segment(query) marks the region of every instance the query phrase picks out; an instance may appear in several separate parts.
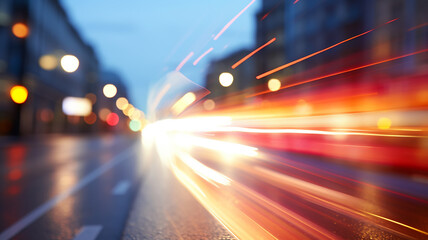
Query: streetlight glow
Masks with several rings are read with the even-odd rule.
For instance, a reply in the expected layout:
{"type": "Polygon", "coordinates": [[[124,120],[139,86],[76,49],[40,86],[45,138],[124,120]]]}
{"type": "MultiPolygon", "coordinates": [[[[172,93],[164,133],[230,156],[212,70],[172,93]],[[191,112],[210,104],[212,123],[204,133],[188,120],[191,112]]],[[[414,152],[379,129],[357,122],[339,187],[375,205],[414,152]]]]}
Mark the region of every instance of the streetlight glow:
{"type": "Polygon", "coordinates": [[[268,82],[268,87],[270,91],[275,92],[273,91],[278,91],[281,87],[281,82],[277,79],[270,79],[268,82]]]}
{"type": "Polygon", "coordinates": [[[232,84],[234,79],[232,74],[227,72],[224,72],[220,74],[219,79],[220,84],[224,87],[228,87],[232,84]]]}
{"type": "Polygon", "coordinates": [[[13,87],[12,88],[10,91],[10,96],[13,101],[14,102],[18,104],[22,104],[23,103],[27,100],[28,94],[28,90],[23,86],[18,85],[13,87]]]}
{"type": "Polygon", "coordinates": [[[103,92],[106,97],[108,98],[112,98],[116,95],[117,91],[117,88],[112,84],[106,84],[103,88],[103,92]]]}
{"type": "Polygon", "coordinates": [[[27,25],[23,23],[17,23],[12,26],[12,33],[18,38],[26,38],[29,34],[29,29],[27,25]]]}
{"type": "Polygon", "coordinates": [[[62,57],[60,62],[61,64],[61,66],[65,72],[71,73],[76,71],[77,70],[79,66],[79,62],[78,58],[72,55],[66,55],[62,57]]]}

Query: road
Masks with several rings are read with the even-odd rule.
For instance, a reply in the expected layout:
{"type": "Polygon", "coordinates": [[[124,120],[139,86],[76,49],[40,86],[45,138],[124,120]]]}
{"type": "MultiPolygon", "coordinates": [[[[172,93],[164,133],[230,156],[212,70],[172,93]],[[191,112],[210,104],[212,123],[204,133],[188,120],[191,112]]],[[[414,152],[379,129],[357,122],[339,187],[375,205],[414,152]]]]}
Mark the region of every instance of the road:
{"type": "Polygon", "coordinates": [[[181,232],[177,230],[168,233],[171,239],[178,238],[185,233],[195,236],[201,234],[208,239],[215,234],[227,238],[230,234],[198,203],[190,195],[172,176],[154,180],[153,177],[161,176],[155,171],[164,172],[155,159],[144,161],[139,138],[123,136],[105,135],[92,137],[72,136],[62,136],[38,137],[22,140],[2,140],[0,152],[0,174],[1,178],[0,185],[1,196],[0,201],[0,239],[78,239],[82,240],[99,239],[153,239],[156,235],[160,240],[171,229],[170,225],[175,222],[183,222],[181,232]],[[206,230],[194,229],[194,222],[185,223],[183,219],[186,208],[192,208],[194,220],[205,221],[206,230]],[[174,204],[167,204],[168,198],[162,197],[166,193],[174,194],[174,204]],[[157,228],[150,228],[140,219],[149,219],[157,228]],[[164,230],[160,229],[165,218],[170,222],[163,225],[164,230]],[[153,212],[144,211],[149,205],[153,212]],[[162,184],[163,188],[158,188],[156,184],[162,184]]]}

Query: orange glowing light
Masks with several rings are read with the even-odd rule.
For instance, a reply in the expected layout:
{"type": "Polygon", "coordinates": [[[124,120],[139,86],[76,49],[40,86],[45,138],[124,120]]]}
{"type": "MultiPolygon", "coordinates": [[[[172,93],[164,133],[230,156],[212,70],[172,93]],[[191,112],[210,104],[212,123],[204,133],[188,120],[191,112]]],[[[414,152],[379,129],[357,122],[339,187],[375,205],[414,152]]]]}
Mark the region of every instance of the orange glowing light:
{"type": "Polygon", "coordinates": [[[23,23],[17,23],[12,26],[12,32],[16,37],[21,38],[26,38],[29,34],[29,29],[27,25],[23,23]]]}
{"type": "Polygon", "coordinates": [[[94,124],[96,122],[97,118],[96,114],[92,112],[92,113],[87,116],[84,117],[85,124],[86,123],[90,125],[94,124]]]}
{"type": "MultiPolygon", "coordinates": [[[[376,28],[372,29],[357,35],[344,40],[340,42],[328,47],[303,57],[296,60],[283,65],[264,73],[257,76],[256,75],[256,79],[260,79],[267,76],[279,71],[296,64],[314,56],[329,50],[338,46],[354,39],[365,35],[375,30],[376,28]]],[[[382,25],[388,24],[397,20],[398,19],[394,19],[389,21],[382,25]]]]}
{"type": "Polygon", "coordinates": [[[255,50],[250,53],[240,60],[234,64],[233,64],[231,68],[234,69],[245,61],[259,51],[272,43],[276,40],[276,38],[272,38],[272,39],[255,50]]]}
{"type": "Polygon", "coordinates": [[[118,98],[116,101],[116,105],[118,109],[123,110],[127,108],[129,104],[128,100],[126,98],[122,97],[118,98]]]}
{"type": "Polygon", "coordinates": [[[244,8],[233,18],[226,24],[214,38],[214,40],[217,40],[224,32],[225,31],[229,28],[232,23],[243,13],[256,1],[254,0],[253,0],[244,8]]]}
{"type": "Polygon", "coordinates": [[[14,102],[18,104],[22,104],[23,103],[27,100],[28,96],[28,90],[23,86],[18,85],[13,87],[12,88],[10,91],[10,96],[13,101],[14,102]]]}
{"type": "Polygon", "coordinates": [[[193,63],[194,66],[196,66],[200,60],[213,50],[213,47],[212,47],[209,49],[196,59],[193,63]]]}
{"type": "Polygon", "coordinates": [[[181,69],[185,64],[194,54],[194,52],[190,52],[181,62],[178,66],[177,65],[176,71],[180,71],[181,69]]]}

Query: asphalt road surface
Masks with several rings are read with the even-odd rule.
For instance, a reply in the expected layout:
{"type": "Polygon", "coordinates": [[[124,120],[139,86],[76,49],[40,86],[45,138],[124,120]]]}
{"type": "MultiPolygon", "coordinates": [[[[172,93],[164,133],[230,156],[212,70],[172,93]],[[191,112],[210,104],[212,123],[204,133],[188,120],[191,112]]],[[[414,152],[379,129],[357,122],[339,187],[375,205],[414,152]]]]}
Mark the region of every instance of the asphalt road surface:
{"type": "Polygon", "coordinates": [[[209,239],[216,238],[231,239],[230,235],[174,178],[158,164],[147,164],[157,162],[156,159],[144,160],[140,141],[137,137],[105,135],[89,137],[67,136],[54,136],[21,140],[2,139],[0,149],[0,189],[1,193],[0,204],[0,239],[76,239],[80,240],[103,239],[179,239],[188,238],[209,239]]]}

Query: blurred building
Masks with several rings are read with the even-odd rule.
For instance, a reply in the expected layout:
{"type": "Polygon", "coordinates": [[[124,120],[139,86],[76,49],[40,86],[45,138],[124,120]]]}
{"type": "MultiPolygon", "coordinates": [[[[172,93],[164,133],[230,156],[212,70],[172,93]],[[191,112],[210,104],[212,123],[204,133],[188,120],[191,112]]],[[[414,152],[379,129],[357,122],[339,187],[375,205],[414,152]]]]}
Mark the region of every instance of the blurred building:
{"type": "Polygon", "coordinates": [[[214,98],[239,91],[254,85],[255,79],[255,75],[254,68],[255,64],[252,58],[250,58],[234,69],[231,68],[231,66],[243,58],[251,52],[250,50],[240,50],[235,52],[224,58],[212,61],[207,71],[206,78],[206,82],[205,86],[211,93],[207,98],[214,98]],[[219,77],[223,72],[227,72],[233,75],[233,82],[229,87],[225,87],[221,85],[219,81],[219,77]]]}
{"type": "Polygon", "coordinates": [[[268,77],[282,78],[320,66],[331,67],[327,63],[334,63],[332,68],[339,69],[345,66],[357,65],[375,59],[380,59],[410,52],[414,49],[421,49],[428,42],[426,29],[416,29],[412,32],[407,32],[413,27],[425,24],[428,20],[427,14],[428,0],[410,0],[406,1],[396,0],[358,0],[285,1],[281,0],[263,0],[261,9],[257,16],[256,42],[258,47],[276,36],[277,41],[266,49],[256,54],[257,64],[257,75],[321,50],[354,36],[375,28],[377,29],[361,38],[357,38],[299,63],[290,68],[278,72],[268,77]],[[393,23],[383,26],[387,21],[398,19],[393,23]]]}
{"type": "MultiPolygon", "coordinates": [[[[90,96],[95,103],[92,94],[99,92],[102,86],[100,82],[99,61],[91,46],[84,42],[74,26],[70,22],[68,17],[58,0],[1,0],[0,5],[0,82],[1,89],[0,96],[0,134],[27,134],[61,132],[79,132],[96,131],[98,122],[94,120],[95,116],[88,120],[82,117],[74,117],[66,116],[62,110],[62,100],[67,96],[80,97],[90,96]],[[28,90],[28,99],[21,105],[14,103],[9,96],[9,92],[13,85],[24,85],[28,90]],[[76,71],[67,70],[61,62],[62,57],[66,55],[72,55],[78,58],[79,66],[76,71]],[[25,32],[16,32],[16,24],[20,24],[25,32]],[[28,31],[23,37],[19,35],[25,33],[26,27],[28,31]]],[[[94,105],[94,111],[98,110],[94,105]]],[[[123,86],[121,92],[125,91],[123,86]]]]}

